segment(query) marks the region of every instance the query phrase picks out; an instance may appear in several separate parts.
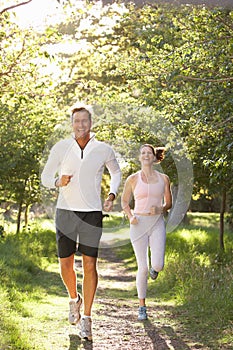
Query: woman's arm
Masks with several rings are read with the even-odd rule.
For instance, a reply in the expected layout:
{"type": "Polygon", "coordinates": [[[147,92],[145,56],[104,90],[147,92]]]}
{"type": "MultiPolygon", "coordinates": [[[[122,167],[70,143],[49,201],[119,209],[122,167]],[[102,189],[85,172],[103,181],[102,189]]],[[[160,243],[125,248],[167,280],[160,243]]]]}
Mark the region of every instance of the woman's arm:
{"type": "Polygon", "coordinates": [[[163,209],[163,213],[166,213],[168,209],[169,210],[172,206],[172,195],[170,185],[170,181],[168,176],[166,175],[164,175],[165,186],[164,199],[163,209]]]}
{"type": "Polygon", "coordinates": [[[133,216],[129,205],[132,194],[132,178],[130,175],[126,180],[126,182],[125,182],[121,198],[121,205],[122,209],[128,217],[129,219],[133,216]]]}
{"type": "Polygon", "coordinates": [[[129,205],[133,191],[133,186],[135,177],[134,173],[133,175],[130,175],[126,180],[123,190],[121,198],[121,203],[122,209],[126,215],[127,215],[129,220],[132,223],[130,224],[135,224],[137,223],[137,219],[136,218],[133,214],[129,205]]]}

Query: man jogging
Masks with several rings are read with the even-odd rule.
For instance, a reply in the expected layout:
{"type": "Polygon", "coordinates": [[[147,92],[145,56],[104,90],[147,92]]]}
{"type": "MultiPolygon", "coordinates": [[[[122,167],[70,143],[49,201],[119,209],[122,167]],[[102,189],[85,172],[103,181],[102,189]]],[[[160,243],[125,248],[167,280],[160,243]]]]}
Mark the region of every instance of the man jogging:
{"type": "Polygon", "coordinates": [[[61,140],[52,147],[50,154],[41,176],[42,183],[45,187],[52,188],[59,187],[59,193],[56,208],[56,236],[61,276],[69,294],[70,302],[69,323],[74,324],[80,323],[79,337],[92,340],[91,313],[98,282],[97,266],[98,248],[102,232],[102,218],[101,185],[103,171],[106,166],[111,176],[109,194],[103,205],[105,211],[112,211],[113,204],[121,179],[121,171],[112,148],[104,142],[97,141],[95,137],[91,132],[92,118],[90,110],[83,106],[72,110],[71,118],[73,131],[73,138],[61,140]],[[77,291],[76,273],[74,267],[74,255],[77,250],[82,254],[83,276],[83,281],[82,285],[84,314],[80,316],[80,309],[82,302],[82,297],[77,291]]]}

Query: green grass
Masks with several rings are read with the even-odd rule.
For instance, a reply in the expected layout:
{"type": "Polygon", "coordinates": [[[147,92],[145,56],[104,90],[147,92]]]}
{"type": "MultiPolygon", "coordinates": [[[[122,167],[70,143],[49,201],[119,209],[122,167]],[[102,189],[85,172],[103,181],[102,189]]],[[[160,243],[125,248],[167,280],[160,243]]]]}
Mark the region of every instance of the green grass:
{"type": "Polygon", "coordinates": [[[32,349],[41,349],[31,344],[31,337],[30,332],[25,332],[24,323],[21,321],[30,316],[30,312],[25,307],[25,303],[33,300],[37,303],[43,300],[44,295],[49,291],[51,293],[54,287],[54,296],[57,291],[54,286],[47,282],[57,278],[57,285],[59,279],[46,271],[46,266],[56,259],[55,235],[53,231],[43,230],[35,226],[33,231],[24,231],[18,235],[10,233],[4,238],[0,240],[0,277],[1,281],[0,296],[1,313],[0,324],[1,333],[0,344],[0,349],[21,349],[25,350],[32,349]]]}
{"type": "MultiPolygon", "coordinates": [[[[175,231],[167,235],[166,258],[165,268],[156,282],[156,291],[154,282],[149,279],[148,292],[148,303],[156,300],[157,304],[167,308],[169,312],[174,314],[174,323],[181,326],[186,337],[198,339],[205,346],[212,349],[221,349],[225,344],[225,350],[233,341],[232,337],[233,305],[232,268],[233,254],[233,234],[227,231],[224,238],[226,249],[224,253],[219,250],[218,229],[218,215],[193,213],[188,215],[188,225],[182,225],[175,231]]],[[[50,221],[40,221],[18,235],[8,232],[5,237],[0,239],[0,277],[1,281],[0,290],[0,349],[29,350],[42,350],[37,340],[45,334],[46,330],[41,328],[41,323],[53,326],[54,320],[47,310],[54,310],[49,304],[60,303],[66,305],[66,292],[59,276],[56,252],[55,234],[50,221]],[[33,325],[29,322],[33,318],[33,325]]],[[[137,267],[131,244],[126,244],[114,249],[120,258],[124,260],[126,269],[135,275],[137,267]]],[[[110,283],[102,292],[112,298],[119,299],[136,298],[135,287],[125,290],[114,288],[110,283]]],[[[122,216],[105,218],[105,227],[116,230],[126,225],[122,216]]],[[[62,329],[64,322],[62,312],[58,327],[62,329]]]]}

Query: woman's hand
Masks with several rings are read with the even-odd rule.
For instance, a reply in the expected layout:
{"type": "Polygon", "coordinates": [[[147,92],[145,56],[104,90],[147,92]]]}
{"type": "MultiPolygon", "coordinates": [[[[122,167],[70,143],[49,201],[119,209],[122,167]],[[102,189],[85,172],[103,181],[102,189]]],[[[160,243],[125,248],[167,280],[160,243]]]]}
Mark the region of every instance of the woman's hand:
{"type": "Polygon", "coordinates": [[[130,220],[130,224],[134,225],[138,224],[138,218],[134,215],[130,218],[129,222],[130,220]]]}

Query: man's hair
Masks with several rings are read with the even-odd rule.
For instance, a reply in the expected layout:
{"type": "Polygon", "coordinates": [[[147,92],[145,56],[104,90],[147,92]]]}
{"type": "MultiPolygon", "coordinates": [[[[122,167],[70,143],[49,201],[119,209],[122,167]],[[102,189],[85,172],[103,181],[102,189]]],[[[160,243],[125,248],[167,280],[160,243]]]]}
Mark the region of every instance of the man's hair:
{"type": "Polygon", "coordinates": [[[87,108],[83,107],[76,107],[72,109],[71,114],[71,120],[72,122],[74,113],[79,112],[80,112],[84,111],[88,113],[89,120],[91,121],[92,115],[91,113],[87,108]]]}

